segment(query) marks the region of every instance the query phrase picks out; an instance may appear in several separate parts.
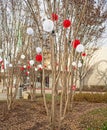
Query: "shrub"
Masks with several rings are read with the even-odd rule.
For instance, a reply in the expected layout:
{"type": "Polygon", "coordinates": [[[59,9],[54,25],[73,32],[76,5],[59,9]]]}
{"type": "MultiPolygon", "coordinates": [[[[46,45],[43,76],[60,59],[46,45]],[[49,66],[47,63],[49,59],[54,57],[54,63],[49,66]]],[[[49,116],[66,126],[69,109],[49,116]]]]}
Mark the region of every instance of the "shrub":
{"type": "Polygon", "coordinates": [[[84,101],[98,103],[107,103],[107,93],[103,94],[104,93],[76,93],[74,97],[74,101],[84,101]]]}
{"type": "Polygon", "coordinates": [[[106,121],[103,125],[101,130],[107,130],[107,123],[106,121]]]}

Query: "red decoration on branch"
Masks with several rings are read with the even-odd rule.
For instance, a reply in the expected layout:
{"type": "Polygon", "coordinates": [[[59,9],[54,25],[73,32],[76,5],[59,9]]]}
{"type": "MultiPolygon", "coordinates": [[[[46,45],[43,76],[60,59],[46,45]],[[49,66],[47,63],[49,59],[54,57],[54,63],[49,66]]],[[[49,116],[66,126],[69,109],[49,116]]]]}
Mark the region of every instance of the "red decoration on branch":
{"type": "Polygon", "coordinates": [[[71,89],[74,91],[76,90],[76,86],[74,84],[71,89]]]}
{"type": "Polygon", "coordinates": [[[29,64],[27,67],[28,71],[31,67],[29,64]]]}
{"type": "Polygon", "coordinates": [[[63,27],[66,28],[70,27],[71,23],[71,21],[67,19],[63,21],[63,27]]]}
{"type": "Polygon", "coordinates": [[[77,39],[73,41],[72,44],[73,48],[76,48],[80,43],[81,42],[77,39]]]}
{"type": "Polygon", "coordinates": [[[53,21],[57,21],[58,19],[58,15],[54,13],[52,13],[52,19],[53,21]]]}
{"type": "Polygon", "coordinates": [[[41,62],[42,60],[42,56],[43,55],[40,54],[36,55],[35,59],[37,62],[41,62]]]}
{"type": "Polygon", "coordinates": [[[24,71],[24,67],[20,67],[20,70],[23,71],[24,71]]]}
{"type": "Polygon", "coordinates": [[[86,55],[85,51],[84,53],[80,54],[85,57],[86,55]]]}
{"type": "Polygon", "coordinates": [[[29,72],[25,72],[26,76],[30,75],[29,74],[29,72]]]}

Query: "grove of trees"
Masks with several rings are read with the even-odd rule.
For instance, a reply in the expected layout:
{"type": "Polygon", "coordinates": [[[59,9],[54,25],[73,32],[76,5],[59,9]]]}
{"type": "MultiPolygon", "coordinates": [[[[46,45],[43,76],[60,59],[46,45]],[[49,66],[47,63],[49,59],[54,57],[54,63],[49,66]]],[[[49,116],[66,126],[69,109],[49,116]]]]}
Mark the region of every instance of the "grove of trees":
{"type": "Polygon", "coordinates": [[[79,82],[79,87],[82,92],[81,79],[88,73],[89,69],[89,62],[92,56],[98,47],[97,41],[102,35],[105,30],[105,26],[107,21],[107,0],[43,0],[1,0],[0,2],[0,54],[1,76],[3,80],[3,86],[7,86],[7,102],[8,110],[12,109],[12,106],[15,102],[16,97],[19,86],[24,83],[28,80],[32,90],[31,93],[31,101],[35,100],[36,90],[35,92],[37,78],[39,74],[42,78],[41,85],[42,83],[41,90],[43,95],[43,99],[47,115],[51,124],[51,130],[55,130],[56,120],[58,118],[58,129],[61,130],[61,124],[66,115],[67,112],[72,109],[73,99],[74,93],[75,95],[75,90],[78,86],[77,82],[79,82]],[[51,109],[49,109],[47,104],[45,90],[45,77],[48,73],[52,76],[52,81],[51,86],[49,86],[52,90],[51,109]],[[60,105],[58,111],[59,113],[57,118],[56,111],[56,105],[58,101],[60,105]],[[59,97],[58,92],[59,86],[61,90],[59,101],[57,98],[59,97]],[[15,87],[15,91],[13,93],[13,87],[15,87]]]}

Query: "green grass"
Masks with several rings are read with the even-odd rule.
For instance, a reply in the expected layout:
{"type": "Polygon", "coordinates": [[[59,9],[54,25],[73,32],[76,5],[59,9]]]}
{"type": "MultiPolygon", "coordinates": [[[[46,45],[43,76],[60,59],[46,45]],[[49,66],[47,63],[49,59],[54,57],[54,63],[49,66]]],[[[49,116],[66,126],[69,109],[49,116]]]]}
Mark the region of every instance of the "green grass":
{"type": "Polygon", "coordinates": [[[81,130],[107,130],[107,108],[101,108],[99,109],[95,109],[89,112],[88,112],[81,117],[80,122],[81,126],[83,129],[81,130]]]}

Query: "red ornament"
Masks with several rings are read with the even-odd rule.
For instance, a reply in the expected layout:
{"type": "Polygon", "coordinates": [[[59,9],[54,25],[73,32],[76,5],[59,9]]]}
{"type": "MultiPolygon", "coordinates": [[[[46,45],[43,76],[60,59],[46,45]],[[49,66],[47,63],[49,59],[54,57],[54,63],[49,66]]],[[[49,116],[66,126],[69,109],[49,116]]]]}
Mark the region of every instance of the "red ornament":
{"type": "Polygon", "coordinates": [[[27,67],[28,71],[31,67],[29,64],[27,67]]]}
{"type": "Polygon", "coordinates": [[[43,69],[41,68],[37,69],[41,71],[43,69]]]}
{"type": "Polygon", "coordinates": [[[20,67],[20,70],[23,71],[24,71],[24,67],[20,67]]]}
{"type": "Polygon", "coordinates": [[[4,62],[1,60],[0,63],[1,64],[4,62]]]}
{"type": "Polygon", "coordinates": [[[44,65],[44,69],[45,68],[48,66],[44,65]]]}
{"type": "Polygon", "coordinates": [[[76,70],[77,69],[74,65],[73,68],[73,70],[76,70]]]}
{"type": "Polygon", "coordinates": [[[73,41],[72,44],[73,48],[76,48],[80,43],[81,42],[77,39],[73,41]]]}
{"type": "Polygon", "coordinates": [[[41,62],[42,60],[42,56],[43,55],[39,54],[38,55],[37,54],[35,58],[37,62],[41,62]]]}
{"type": "Polygon", "coordinates": [[[29,72],[25,72],[26,76],[30,75],[29,74],[29,72]]]}
{"type": "Polygon", "coordinates": [[[74,84],[72,87],[73,92],[74,91],[76,90],[76,86],[74,84]]]}
{"type": "Polygon", "coordinates": [[[86,55],[86,53],[82,53],[81,55],[85,57],[86,55]]]}
{"type": "Polygon", "coordinates": [[[54,13],[52,13],[52,19],[53,21],[57,21],[58,19],[58,15],[54,13]]]}
{"type": "Polygon", "coordinates": [[[70,27],[71,23],[71,21],[67,19],[63,21],[63,27],[66,28],[70,27]]]}
{"type": "Polygon", "coordinates": [[[1,68],[4,69],[4,64],[3,65],[2,63],[1,68]]]}

